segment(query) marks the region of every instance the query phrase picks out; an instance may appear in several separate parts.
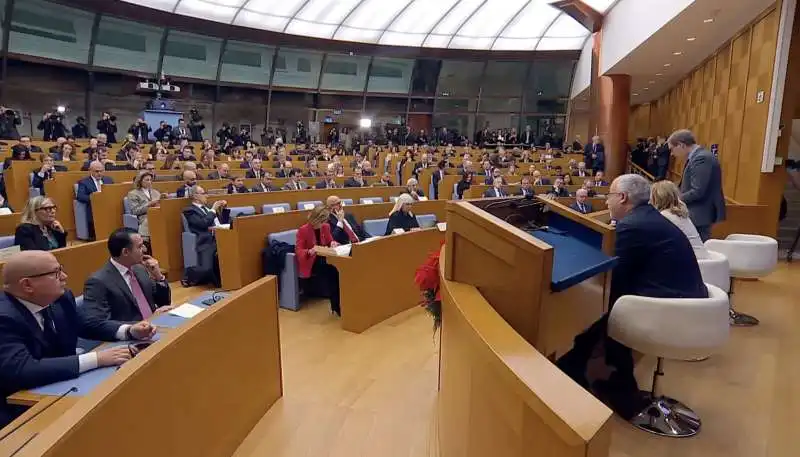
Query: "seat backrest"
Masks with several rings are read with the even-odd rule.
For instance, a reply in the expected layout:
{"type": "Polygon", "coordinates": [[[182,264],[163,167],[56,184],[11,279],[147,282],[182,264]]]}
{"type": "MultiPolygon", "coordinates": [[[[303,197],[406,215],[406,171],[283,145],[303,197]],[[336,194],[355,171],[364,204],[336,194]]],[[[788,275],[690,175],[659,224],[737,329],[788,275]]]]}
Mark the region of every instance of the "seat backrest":
{"type": "Polygon", "coordinates": [[[643,354],[671,359],[686,360],[708,356],[718,351],[727,340],[729,333],[729,303],[727,293],[715,286],[707,283],[709,298],[656,298],[628,295],[620,297],[615,303],[610,314],[608,329],[608,335],[617,341],[643,354]]]}
{"type": "Polygon", "coordinates": [[[353,199],[349,199],[341,199],[341,202],[343,206],[350,206],[354,204],[353,199]]]}
{"type": "Polygon", "coordinates": [[[32,185],[34,177],[34,173],[32,172],[30,173],[29,174],[29,183],[32,185]]]}
{"type": "Polygon", "coordinates": [[[278,203],[276,204],[266,204],[262,205],[262,214],[272,214],[291,211],[291,206],[287,203],[278,203]]]}
{"type": "Polygon", "coordinates": [[[374,204],[383,203],[383,199],[380,197],[363,197],[359,199],[360,204],[374,204]]]}
{"type": "Polygon", "coordinates": [[[421,228],[427,228],[432,227],[436,225],[437,221],[435,214],[425,214],[421,215],[416,216],[417,221],[421,228]]]}
{"type": "Polygon", "coordinates": [[[76,197],[78,188],[78,183],[75,183],[73,186],[74,197],[75,195],[76,197]]]}
{"type": "Polygon", "coordinates": [[[183,214],[181,214],[181,218],[183,230],[185,232],[190,232],[188,222],[186,218],[183,214]]]}
{"type": "Polygon", "coordinates": [[[228,210],[230,210],[230,218],[235,218],[241,216],[255,215],[255,208],[252,206],[242,206],[240,207],[232,207],[228,210]]]}
{"type": "Polygon", "coordinates": [[[721,253],[713,251],[708,251],[710,258],[698,258],[698,263],[701,273],[704,282],[715,285],[727,293],[730,291],[730,268],[727,257],[721,253]]]}
{"type": "Polygon", "coordinates": [[[322,206],[322,201],[298,201],[297,204],[297,209],[300,210],[309,210],[314,208],[318,206],[322,206]]]}
{"type": "Polygon", "coordinates": [[[363,228],[370,234],[374,236],[383,236],[385,233],[388,224],[389,218],[382,218],[384,219],[365,220],[363,224],[363,228]]]}
{"type": "Polygon", "coordinates": [[[278,241],[286,243],[291,245],[295,245],[296,241],[297,229],[294,229],[285,231],[273,233],[268,235],[268,241],[278,241]]]}
{"type": "Polygon", "coordinates": [[[123,198],[123,214],[132,214],[130,207],[130,202],[127,196],[123,198]]]}
{"type": "Polygon", "coordinates": [[[457,190],[458,186],[458,182],[453,185],[453,190],[452,199],[458,199],[458,194],[457,190]]]}
{"type": "Polygon", "coordinates": [[[15,235],[10,235],[6,236],[0,236],[0,249],[10,248],[8,247],[14,246],[15,239],[15,235]]]}

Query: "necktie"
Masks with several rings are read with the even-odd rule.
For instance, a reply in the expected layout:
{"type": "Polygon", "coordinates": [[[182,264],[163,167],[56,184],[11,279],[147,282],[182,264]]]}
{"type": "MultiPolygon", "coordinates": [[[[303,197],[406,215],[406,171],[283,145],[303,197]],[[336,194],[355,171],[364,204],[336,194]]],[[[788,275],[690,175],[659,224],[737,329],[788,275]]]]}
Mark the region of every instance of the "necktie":
{"type": "Polygon", "coordinates": [[[579,206],[580,212],[585,214],[586,212],[584,207],[583,204],[579,204],[579,206]]]}
{"type": "Polygon", "coordinates": [[[147,319],[152,315],[152,311],[143,291],[140,284],[131,270],[129,269],[126,274],[129,283],[138,308],[141,314],[143,319],[147,319]]]}
{"type": "Polygon", "coordinates": [[[102,182],[101,180],[96,180],[95,182],[97,190],[97,192],[101,192],[102,182]]]}
{"type": "Polygon", "coordinates": [[[348,237],[351,243],[357,243],[359,240],[357,236],[353,231],[346,220],[343,219],[342,222],[343,222],[343,226],[348,237]]]}
{"type": "Polygon", "coordinates": [[[53,346],[57,346],[58,344],[57,331],[56,333],[54,322],[52,318],[51,310],[47,307],[38,312],[42,318],[43,331],[45,339],[49,344],[53,346]]]}

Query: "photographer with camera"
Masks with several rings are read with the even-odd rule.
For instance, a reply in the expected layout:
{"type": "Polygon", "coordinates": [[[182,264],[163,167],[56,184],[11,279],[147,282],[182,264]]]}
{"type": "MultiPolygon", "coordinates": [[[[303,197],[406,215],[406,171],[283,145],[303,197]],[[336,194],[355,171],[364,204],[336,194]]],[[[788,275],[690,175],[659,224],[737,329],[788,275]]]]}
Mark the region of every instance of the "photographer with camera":
{"type": "Polygon", "coordinates": [[[152,130],[148,125],[142,118],[138,118],[136,122],[128,129],[128,133],[133,135],[134,141],[140,144],[147,144],[149,141],[149,134],[152,130]]]}
{"type": "Polygon", "coordinates": [[[56,112],[46,112],[43,116],[37,127],[38,130],[44,131],[43,138],[44,141],[55,141],[57,138],[66,136],[66,129],[63,123],[63,114],[56,112]]]}
{"type": "Polygon", "coordinates": [[[307,144],[307,135],[305,127],[302,121],[296,121],[296,129],[295,144],[307,144]]]}
{"type": "Polygon", "coordinates": [[[101,133],[106,135],[108,144],[116,143],[116,137],[117,127],[116,123],[117,117],[107,112],[102,112],[102,119],[97,122],[97,130],[101,133]]]}
{"type": "Polygon", "coordinates": [[[232,139],[233,136],[230,125],[226,122],[223,122],[222,127],[216,134],[218,141],[217,143],[220,145],[226,145],[227,141],[232,139]]]}
{"type": "Polygon", "coordinates": [[[20,140],[20,136],[16,126],[21,125],[21,118],[16,111],[7,108],[3,106],[0,106],[0,139],[20,140]]]}
{"type": "Polygon", "coordinates": [[[195,107],[190,110],[190,118],[188,126],[190,131],[190,141],[195,142],[202,142],[203,140],[202,131],[205,127],[202,121],[202,117],[199,112],[195,107]]]}
{"type": "Polygon", "coordinates": [[[72,126],[72,136],[75,138],[90,138],[88,126],[86,124],[86,119],[80,115],[76,120],[76,124],[72,126]]]}
{"type": "Polygon", "coordinates": [[[171,132],[172,128],[165,121],[161,121],[158,128],[153,134],[155,138],[158,142],[168,142],[171,136],[171,132]]]}

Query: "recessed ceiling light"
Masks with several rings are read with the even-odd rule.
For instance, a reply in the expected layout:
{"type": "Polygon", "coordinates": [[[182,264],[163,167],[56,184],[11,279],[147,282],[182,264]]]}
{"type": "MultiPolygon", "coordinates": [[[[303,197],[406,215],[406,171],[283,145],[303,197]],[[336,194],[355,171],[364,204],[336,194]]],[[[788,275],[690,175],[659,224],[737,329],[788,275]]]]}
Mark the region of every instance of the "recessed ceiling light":
{"type": "Polygon", "coordinates": [[[656,73],[655,76],[663,76],[663,74],[661,73],[656,73]]]}
{"type": "Polygon", "coordinates": [[[645,88],[642,89],[646,91],[649,90],[649,87],[645,87],[645,88]]]}
{"type": "Polygon", "coordinates": [[[653,80],[652,80],[648,82],[650,83],[648,84],[654,84],[657,82],[653,80]]]}
{"type": "Polygon", "coordinates": [[[634,93],[631,95],[635,96],[639,96],[639,94],[638,93],[634,93]]]}
{"type": "Polygon", "coordinates": [[[709,18],[702,21],[705,23],[710,23],[714,22],[714,19],[713,18],[709,18]]]}
{"type": "Polygon", "coordinates": [[[691,42],[696,40],[696,37],[689,37],[688,36],[687,41],[690,41],[691,42]]]}
{"type": "Polygon", "coordinates": [[[671,65],[670,63],[666,63],[665,65],[664,63],[664,67],[670,67],[671,65]]]}
{"type": "Polygon", "coordinates": [[[677,51],[672,53],[674,54],[672,55],[678,56],[682,55],[682,52],[681,51],[677,51]]]}

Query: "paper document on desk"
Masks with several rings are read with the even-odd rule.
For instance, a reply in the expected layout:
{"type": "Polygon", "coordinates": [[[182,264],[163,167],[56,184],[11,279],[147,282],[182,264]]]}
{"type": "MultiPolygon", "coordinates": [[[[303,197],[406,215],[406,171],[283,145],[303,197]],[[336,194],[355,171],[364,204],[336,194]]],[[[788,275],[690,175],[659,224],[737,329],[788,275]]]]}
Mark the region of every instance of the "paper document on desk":
{"type": "Polygon", "coordinates": [[[351,252],[352,246],[351,244],[343,244],[345,245],[340,245],[334,248],[335,253],[339,256],[349,256],[351,252]]]}
{"type": "Polygon", "coordinates": [[[220,224],[213,227],[216,229],[229,229],[231,228],[231,224],[220,224]]]}
{"type": "Polygon", "coordinates": [[[447,223],[445,222],[438,222],[436,226],[440,232],[444,232],[446,231],[447,223]]]}
{"type": "Polygon", "coordinates": [[[359,244],[366,244],[379,239],[382,237],[380,236],[374,236],[367,238],[359,242],[359,244]]]}
{"type": "Polygon", "coordinates": [[[185,303],[170,311],[169,310],[169,314],[181,317],[188,319],[192,318],[204,310],[204,308],[199,306],[188,303],[185,303]]]}

